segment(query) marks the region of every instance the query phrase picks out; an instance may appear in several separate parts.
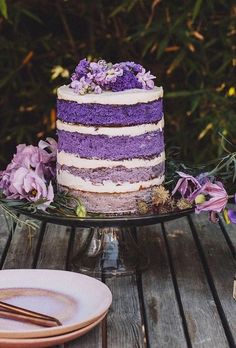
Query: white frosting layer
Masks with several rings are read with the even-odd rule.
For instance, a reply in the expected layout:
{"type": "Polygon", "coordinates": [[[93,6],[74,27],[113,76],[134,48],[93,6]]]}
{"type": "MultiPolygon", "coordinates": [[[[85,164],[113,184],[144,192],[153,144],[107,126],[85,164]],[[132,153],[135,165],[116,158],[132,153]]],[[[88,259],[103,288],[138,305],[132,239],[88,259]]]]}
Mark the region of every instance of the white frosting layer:
{"type": "Polygon", "coordinates": [[[81,104],[88,103],[106,104],[113,105],[130,105],[138,103],[145,103],[153,101],[163,97],[163,87],[154,87],[154,89],[150,90],[137,89],[133,89],[117,92],[105,91],[100,94],[91,93],[91,94],[80,95],[75,93],[74,90],[67,85],[62,85],[64,86],[59,87],[57,91],[58,99],[60,99],[77,102],[81,104]]]}
{"type": "Polygon", "coordinates": [[[164,151],[157,157],[150,159],[136,159],[116,161],[110,160],[91,159],[81,158],[73,154],[67,153],[63,151],[57,152],[57,161],[60,165],[64,165],[71,166],[78,168],[93,168],[93,169],[101,167],[112,168],[112,167],[123,166],[127,168],[145,167],[149,167],[157,165],[164,161],[165,161],[165,153],[164,151]]]}
{"type": "Polygon", "coordinates": [[[114,136],[136,136],[144,134],[150,132],[161,130],[164,128],[164,120],[163,118],[157,123],[137,125],[136,126],[118,127],[95,127],[85,126],[77,124],[73,124],[60,121],[62,120],[57,120],[57,129],[62,130],[69,132],[76,132],[81,134],[100,135],[106,135],[111,137],[114,136]]]}
{"type": "Polygon", "coordinates": [[[156,185],[160,185],[164,180],[164,176],[152,179],[152,180],[135,183],[125,182],[121,184],[113,182],[109,180],[103,182],[103,184],[99,183],[100,184],[94,184],[88,180],[84,180],[80,177],[63,170],[60,170],[57,174],[57,182],[61,185],[68,187],[72,189],[84,191],[88,192],[105,193],[121,193],[137,191],[142,188],[147,188],[156,185]]]}

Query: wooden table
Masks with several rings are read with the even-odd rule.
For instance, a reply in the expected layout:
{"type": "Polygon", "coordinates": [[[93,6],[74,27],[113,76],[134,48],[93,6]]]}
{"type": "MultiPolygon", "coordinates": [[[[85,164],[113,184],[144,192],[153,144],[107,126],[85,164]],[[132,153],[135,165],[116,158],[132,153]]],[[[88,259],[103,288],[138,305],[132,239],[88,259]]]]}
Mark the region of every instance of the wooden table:
{"type": "MultiPolygon", "coordinates": [[[[226,226],[222,221],[219,225],[209,223],[206,215],[193,215],[189,218],[186,217],[166,223],[138,229],[139,242],[148,251],[151,261],[149,269],[141,275],[107,279],[106,283],[113,293],[113,303],[106,320],[86,335],[72,342],[65,344],[65,348],[133,348],[137,347],[166,348],[204,347],[213,348],[236,347],[236,302],[232,296],[234,275],[236,270],[235,264],[236,226],[230,225],[226,226]]],[[[71,257],[77,253],[81,243],[81,236],[89,231],[83,229],[73,229],[62,226],[42,223],[38,229],[33,232],[24,227],[17,226],[11,239],[2,215],[0,221],[0,261],[2,269],[15,268],[44,268],[70,270],[71,257]]]]}

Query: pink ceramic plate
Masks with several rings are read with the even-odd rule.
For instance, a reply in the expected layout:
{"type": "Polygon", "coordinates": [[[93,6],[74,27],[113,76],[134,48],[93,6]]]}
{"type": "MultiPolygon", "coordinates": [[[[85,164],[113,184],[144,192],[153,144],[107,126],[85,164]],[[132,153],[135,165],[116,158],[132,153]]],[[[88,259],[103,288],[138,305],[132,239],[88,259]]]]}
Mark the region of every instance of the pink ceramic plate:
{"type": "Polygon", "coordinates": [[[107,286],[101,282],[91,277],[72,272],[55,270],[25,269],[17,270],[0,270],[0,300],[18,306],[55,317],[63,324],[62,326],[47,328],[23,322],[0,318],[0,339],[5,338],[30,338],[55,336],[67,333],[84,327],[92,323],[107,311],[111,303],[112,297],[111,293],[107,286]]]}
{"type": "Polygon", "coordinates": [[[89,325],[81,329],[68,333],[57,336],[48,337],[42,338],[31,338],[25,339],[21,338],[17,339],[0,338],[0,348],[41,348],[53,346],[58,344],[62,344],[66,342],[71,341],[87,333],[88,332],[101,322],[105,317],[107,313],[105,313],[105,314],[98,318],[96,321],[89,325]]]}

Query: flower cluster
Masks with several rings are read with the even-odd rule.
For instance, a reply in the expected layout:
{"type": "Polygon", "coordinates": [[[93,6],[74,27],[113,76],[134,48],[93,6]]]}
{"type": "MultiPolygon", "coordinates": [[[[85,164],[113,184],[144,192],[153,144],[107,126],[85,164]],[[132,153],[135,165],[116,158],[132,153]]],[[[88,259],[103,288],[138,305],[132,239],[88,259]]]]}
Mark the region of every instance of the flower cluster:
{"type": "MultiPolygon", "coordinates": [[[[229,197],[221,181],[217,181],[214,177],[209,177],[207,173],[203,173],[196,177],[186,174],[182,172],[177,172],[180,177],[173,191],[172,190],[172,195],[179,194],[183,198],[187,200],[195,206],[195,212],[198,213],[205,211],[209,212],[209,217],[212,222],[218,222],[217,213],[223,212],[224,217],[227,223],[236,223],[236,212],[231,210],[227,210],[226,207],[229,197]]],[[[235,198],[236,201],[236,195],[235,198]]]]}
{"type": "Polygon", "coordinates": [[[55,170],[57,142],[51,138],[47,138],[45,142],[41,140],[37,146],[21,144],[17,146],[17,151],[11,162],[4,171],[0,172],[0,189],[5,197],[8,199],[18,199],[38,203],[38,208],[44,210],[48,207],[53,200],[54,194],[52,183],[52,180],[55,176],[55,170]]]}
{"type": "Polygon", "coordinates": [[[81,94],[81,95],[89,93],[102,93],[102,91],[114,91],[114,92],[137,88],[140,89],[153,89],[155,76],[151,75],[150,71],[147,72],[141,65],[133,62],[123,62],[114,64],[108,63],[104,60],[100,60],[97,62],[90,62],[84,59],[79,62],[73,74],[72,74],[70,87],[74,89],[75,93],[81,94]]]}

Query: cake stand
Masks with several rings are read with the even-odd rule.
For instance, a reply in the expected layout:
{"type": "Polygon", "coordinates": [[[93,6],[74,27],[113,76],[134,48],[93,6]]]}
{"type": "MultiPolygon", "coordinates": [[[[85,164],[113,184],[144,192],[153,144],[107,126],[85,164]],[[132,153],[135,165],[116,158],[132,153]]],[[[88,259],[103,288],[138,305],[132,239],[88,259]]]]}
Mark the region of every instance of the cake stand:
{"type": "MultiPolygon", "coordinates": [[[[96,216],[98,217],[88,216],[84,218],[68,217],[40,212],[33,213],[21,208],[15,208],[17,212],[42,221],[67,226],[88,228],[88,234],[79,252],[72,260],[71,268],[76,271],[92,276],[103,278],[114,276],[122,276],[134,274],[137,270],[141,271],[146,269],[149,263],[148,252],[146,254],[142,247],[138,244],[137,231],[136,227],[141,226],[150,225],[180,218],[192,213],[195,209],[188,209],[162,214],[137,215],[115,216],[96,216]]],[[[81,233],[80,229],[77,233],[81,233]]]]}

